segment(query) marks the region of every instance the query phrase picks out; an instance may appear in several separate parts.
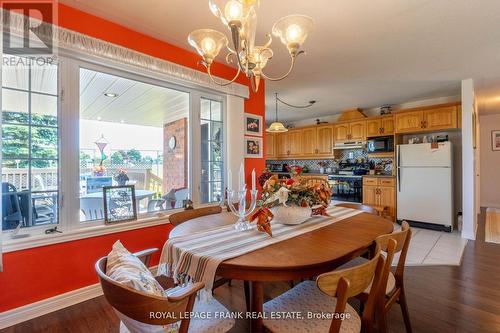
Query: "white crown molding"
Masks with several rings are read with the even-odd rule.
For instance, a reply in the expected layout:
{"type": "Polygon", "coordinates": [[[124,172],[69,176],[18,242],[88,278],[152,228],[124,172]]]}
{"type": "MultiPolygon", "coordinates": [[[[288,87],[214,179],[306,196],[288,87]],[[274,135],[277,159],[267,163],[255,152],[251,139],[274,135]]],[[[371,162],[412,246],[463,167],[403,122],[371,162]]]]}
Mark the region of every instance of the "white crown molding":
{"type": "MultiPolygon", "coordinates": [[[[56,51],[59,49],[72,52],[83,53],[91,56],[98,57],[120,62],[121,63],[160,73],[169,77],[176,82],[185,82],[191,85],[195,84],[203,88],[208,89],[230,95],[233,95],[249,99],[249,87],[238,83],[233,83],[226,86],[220,86],[214,83],[206,73],[186,67],[111,43],[60,27],[45,23],[40,23],[39,35],[48,40],[52,39],[56,51]],[[55,38],[51,37],[53,31],[55,38]]],[[[23,37],[23,20],[24,16],[16,13],[10,13],[10,34],[23,37]]],[[[220,78],[221,82],[228,82],[227,80],[220,78]]],[[[7,22],[3,22],[5,27],[7,22]]]]}
{"type": "MultiPolygon", "coordinates": [[[[0,330],[29,320],[30,320],[55,311],[69,307],[74,305],[103,295],[99,282],[79,289],[74,290],[39,301],[16,308],[4,312],[0,312],[0,330]]],[[[153,266],[149,268],[154,276],[157,271],[157,266],[153,266]]]]}

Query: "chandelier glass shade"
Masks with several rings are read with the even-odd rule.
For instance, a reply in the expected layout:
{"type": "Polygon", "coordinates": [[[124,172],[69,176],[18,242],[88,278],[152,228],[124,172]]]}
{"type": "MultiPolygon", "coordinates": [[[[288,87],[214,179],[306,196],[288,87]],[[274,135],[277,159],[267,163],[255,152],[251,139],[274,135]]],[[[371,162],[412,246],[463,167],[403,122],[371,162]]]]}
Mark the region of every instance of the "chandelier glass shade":
{"type": "Polygon", "coordinates": [[[259,6],[259,0],[228,0],[221,10],[214,0],[209,0],[209,7],[212,13],[229,29],[231,37],[231,45],[223,33],[210,29],[201,29],[193,31],[188,37],[189,44],[194,47],[202,58],[201,63],[205,66],[210,77],[216,84],[224,86],[230,84],[236,80],[240,73],[244,73],[251,82],[252,90],[257,92],[261,78],[272,81],[278,81],[284,79],[292,72],[297,57],[305,51],[299,50],[314,27],[313,19],[304,15],[289,15],[278,20],[272,28],[272,34],[280,40],[287,49],[290,56],[290,65],[288,71],[280,77],[271,77],[267,75],[263,71],[268,62],[273,56],[273,52],[270,46],[273,38],[268,33],[266,43],[262,45],[255,45],[255,38],[257,26],[257,10],[259,6]],[[222,50],[227,48],[226,63],[236,63],[238,71],[231,81],[220,82],[211,75],[211,65],[222,50]]]}

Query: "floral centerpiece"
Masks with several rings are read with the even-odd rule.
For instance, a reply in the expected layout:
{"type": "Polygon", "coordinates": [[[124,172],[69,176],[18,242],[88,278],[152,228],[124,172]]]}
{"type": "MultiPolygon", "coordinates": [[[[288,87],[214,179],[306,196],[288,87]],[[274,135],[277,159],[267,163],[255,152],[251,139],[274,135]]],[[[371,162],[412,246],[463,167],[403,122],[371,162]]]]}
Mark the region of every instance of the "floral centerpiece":
{"type": "Polygon", "coordinates": [[[308,185],[291,179],[280,179],[274,175],[269,178],[264,184],[260,200],[258,202],[259,209],[249,217],[251,222],[257,220],[257,226],[259,231],[265,231],[272,237],[272,233],[270,223],[273,219],[276,223],[289,224],[299,224],[304,222],[313,215],[327,215],[326,211],[331,199],[331,190],[323,184],[308,185]]]}

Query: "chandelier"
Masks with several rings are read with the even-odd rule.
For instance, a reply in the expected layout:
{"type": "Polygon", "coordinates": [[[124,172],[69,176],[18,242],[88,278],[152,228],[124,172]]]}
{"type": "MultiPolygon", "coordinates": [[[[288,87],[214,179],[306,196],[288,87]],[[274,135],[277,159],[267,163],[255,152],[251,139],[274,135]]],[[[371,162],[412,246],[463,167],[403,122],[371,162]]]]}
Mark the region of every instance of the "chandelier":
{"type": "Polygon", "coordinates": [[[282,80],[288,76],[294,68],[297,57],[305,51],[299,50],[314,25],[313,19],[304,15],[289,15],[278,20],[272,27],[272,35],[280,39],[287,48],[291,59],[288,71],[280,77],[271,77],[265,74],[263,70],[267,63],[273,56],[273,52],[270,46],[272,42],[271,34],[267,34],[267,42],[261,46],[254,45],[257,25],[257,16],[256,12],[259,6],[259,0],[229,0],[225,5],[223,13],[213,0],[209,0],[209,6],[212,13],[221,20],[224,25],[230,30],[232,42],[230,47],[227,37],[222,33],[212,29],[201,29],[191,32],[188,37],[189,44],[194,47],[202,58],[201,62],[206,68],[208,74],[213,82],[224,87],[234,82],[242,71],[250,81],[253,92],[258,91],[261,78],[272,81],[282,80]],[[232,63],[237,62],[237,74],[228,82],[220,82],[211,75],[211,66],[214,60],[223,48],[227,48],[226,63],[232,63]]]}

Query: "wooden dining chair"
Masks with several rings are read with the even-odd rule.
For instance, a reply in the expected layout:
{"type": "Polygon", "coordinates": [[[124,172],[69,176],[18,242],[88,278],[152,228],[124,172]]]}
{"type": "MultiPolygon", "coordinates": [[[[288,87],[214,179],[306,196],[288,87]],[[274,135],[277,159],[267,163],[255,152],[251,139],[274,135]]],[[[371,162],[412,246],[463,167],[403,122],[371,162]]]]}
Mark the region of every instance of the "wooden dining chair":
{"type": "Polygon", "coordinates": [[[169,221],[174,227],[182,223],[192,219],[208,215],[221,213],[223,209],[219,206],[209,206],[211,207],[197,208],[198,209],[185,210],[180,212],[174,213],[169,216],[169,221]]]}
{"type": "MultiPolygon", "coordinates": [[[[316,283],[312,281],[305,281],[272,300],[264,304],[264,313],[280,312],[289,313],[302,313],[304,317],[296,319],[264,319],[264,325],[271,331],[276,333],[287,332],[328,332],[332,333],[343,332],[372,332],[374,327],[374,314],[376,303],[376,288],[370,294],[361,318],[357,312],[346,300],[359,294],[372,284],[378,286],[381,282],[385,259],[381,256],[379,247],[377,246],[372,259],[358,266],[322,274],[317,278],[316,283]],[[323,318],[309,318],[306,314],[320,314],[322,313],[333,314],[332,318],[327,320],[323,318]]],[[[390,246],[396,247],[392,241],[390,246]]]]}
{"type": "MultiPolygon", "coordinates": [[[[399,303],[400,305],[407,333],[411,333],[412,331],[404,287],[404,271],[406,258],[411,238],[411,230],[408,223],[404,220],[401,230],[393,233],[379,236],[376,241],[382,251],[387,253],[388,260],[391,251],[388,245],[391,240],[396,242],[396,247],[393,254],[399,253],[399,257],[395,272],[392,272],[392,259],[387,261],[384,275],[380,287],[377,308],[377,320],[380,332],[387,332],[387,314],[395,302],[399,303]]],[[[368,260],[360,257],[345,264],[340,268],[354,267],[368,260]]],[[[365,303],[371,293],[371,287],[369,287],[356,297],[365,303]]]]}
{"type": "MultiPolygon", "coordinates": [[[[381,326],[381,332],[387,332],[386,321],[387,314],[396,301],[400,305],[405,326],[407,333],[411,333],[412,331],[404,285],[404,272],[406,259],[412,235],[411,229],[406,221],[403,221],[402,226],[400,231],[391,234],[379,236],[377,241],[382,251],[388,251],[388,241],[393,240],[397,242],[395,253],[399,253],[399,258],[394,274],[389,268],[387,271],[388,275],[385,284],[385,288],[381,285],[381,293],[378,317],[379,315],[381,326]]],[[[365,296],[369,294],[369,289],[364,294],[365,296]]],[[[392,259],[391,261],[390,266],[392,266],[392,259]]]]}
{"type": "MultiPolygon", "coordinates": [[[[185,333],[189,330],[193,332],[227,332],[234,324],[234,320],[218,320],[211,321],[191,319],[185,313],[193,312],[214,313],[229,312],[226,308],[216,300],[212,300],[210,303],[201,305],[199,309],[193,308],[197,292],[205,287],[203,283],[194,283],[183,287],[175,286],[173,279],[163,276],[155,277],[165,291],[165,296],[158,296],[137,290],[115,281],[106,275],[107,257],[102,257],[96,262],[95,267],[104,296],[109,303],[116,311],[120,319],[126,320],[137,331],[143,331],[158,330],[158,327],[179,323],[178,332],[185,333]],[[150,314],[161,314],[152,316],[150,314]]],[[[154,248],[141,251],[133,254],[141,260],[147,267],[150,263],[151,255],[159,249],[154,248]]],[[[121,320],[120,327],[120,333],[126,333],[130,332],[121,320]]]]}

